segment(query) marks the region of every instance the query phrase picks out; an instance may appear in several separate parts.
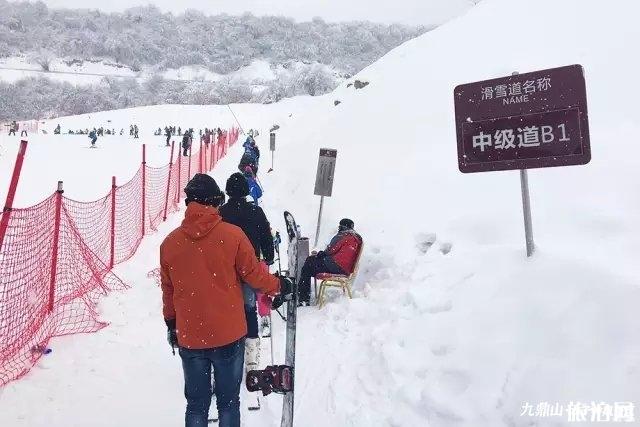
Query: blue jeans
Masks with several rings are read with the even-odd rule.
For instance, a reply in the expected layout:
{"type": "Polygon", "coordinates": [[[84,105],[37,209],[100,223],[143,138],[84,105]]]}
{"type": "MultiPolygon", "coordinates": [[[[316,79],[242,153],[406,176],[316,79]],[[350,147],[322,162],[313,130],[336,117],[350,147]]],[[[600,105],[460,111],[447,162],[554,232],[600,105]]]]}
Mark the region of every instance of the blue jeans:
{"type": "Polygon", "coordinates": [[[244,283],[242,284],[243,292],[244,304],[245,316],[247,324],[247,338],[258,338],[259,333],[258,322],[257,307],[256,294],[254,290],[248,284],[244,283]]]}
{"type": "Polygon", "coordinates": [[[244,360],[244,338],[225,346],[211,349],[196,350],[183,348],[179,349],[183,367],[185,383],[184,393],[187,401],[187,406],[185,416],[185,427],[208,427],[208,414],[212,396],[211,368],[213,368],[216,402],[218,410],[220,427],[240,427],[240,386],[242,381],[244,360]]]}

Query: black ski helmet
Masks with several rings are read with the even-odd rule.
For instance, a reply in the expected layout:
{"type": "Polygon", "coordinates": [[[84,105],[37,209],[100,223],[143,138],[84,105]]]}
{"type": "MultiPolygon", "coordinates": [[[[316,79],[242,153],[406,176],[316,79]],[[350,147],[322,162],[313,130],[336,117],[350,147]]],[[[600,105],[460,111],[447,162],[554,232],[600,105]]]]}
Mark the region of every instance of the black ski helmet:
{"type": "Polygon", "coordinates": [[[196,202],[205,205],[217,207],[224,203],[225,199],[225,196],[213,178],[207,174],[197,173],[188,183],[184,190],[186,194],[186,199],[185,201],[187,205],[191,202],[196,202]]]}
{"type": "Polygon", "coordinates": [[[249,188],[247,180],[243,174],[236,172],[229,177],[226,183],[226,192],[229,197],[237,197],[235,198],[245,197],[249,195],[249,188]]]}
{"type": "Polygon", "coordinates": [[[339,221],[339,231],[352,230],[354,229],[354,223],[351,219],[345,218],[339,221]]]}

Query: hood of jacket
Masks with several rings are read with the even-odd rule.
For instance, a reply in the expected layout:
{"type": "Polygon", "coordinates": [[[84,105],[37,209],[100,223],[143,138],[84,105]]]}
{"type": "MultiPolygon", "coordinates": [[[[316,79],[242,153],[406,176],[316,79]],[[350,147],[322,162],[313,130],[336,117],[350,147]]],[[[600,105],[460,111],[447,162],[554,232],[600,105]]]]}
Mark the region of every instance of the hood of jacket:
{"type": "Polygon", "coordinates": [[[217,208],[200,204],[196,202],[190,202],[187,207],[184,220],[183,220],[180,229],[193,240],[198,240],[203,238],[217,225],[222,221],[222,219],[217,208]]]}

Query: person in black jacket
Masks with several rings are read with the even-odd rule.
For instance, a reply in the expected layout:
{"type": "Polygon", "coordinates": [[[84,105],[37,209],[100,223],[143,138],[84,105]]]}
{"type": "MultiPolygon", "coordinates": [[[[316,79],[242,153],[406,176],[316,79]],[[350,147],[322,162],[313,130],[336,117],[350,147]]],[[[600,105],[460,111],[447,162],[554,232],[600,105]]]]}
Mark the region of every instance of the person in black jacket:
{"type": "MultiPolygon", "coordinates": [[[[262,257],[267,265],[271,265],[274,260],[274,248],[270,225],[262,209],[246,200],[249,193],[249,187],[247,181],[241,173],[234,173],[228,179],[226,185],[226,192],[229,197],[229,201],[218,209],[224,222],[233,224],[241,228],[247,236],[252,244],[257,258],[262,257]]],[[[259,369],[259,355],[260,343],[258,333],[258,322],[256,297],[252,288],[244,283],[243,288],[246,320],[248,333],[245,342],[245,365],[247,372],[250,370],[259,369]]]]}
{"type": "Polygon", "coordinates": [[[190,136],[188,132],[185,132],[185,133],[182,140],[183,156],[188,156],[189,154],[189,149],[191,146],[191,140],[190,136]]]}

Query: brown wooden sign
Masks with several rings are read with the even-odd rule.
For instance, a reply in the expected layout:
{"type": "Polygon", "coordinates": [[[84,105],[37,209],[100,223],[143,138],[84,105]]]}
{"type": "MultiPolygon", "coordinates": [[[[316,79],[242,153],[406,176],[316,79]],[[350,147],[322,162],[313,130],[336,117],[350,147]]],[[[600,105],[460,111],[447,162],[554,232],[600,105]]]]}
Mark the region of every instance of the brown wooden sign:
{"type": "Polygon", "coordinates": [[[579,64],[461,85],[454,90],[459,170],[464,173],[548,167],[587,164],[591,159],[585,82],[583,69],[579,64]]]}

